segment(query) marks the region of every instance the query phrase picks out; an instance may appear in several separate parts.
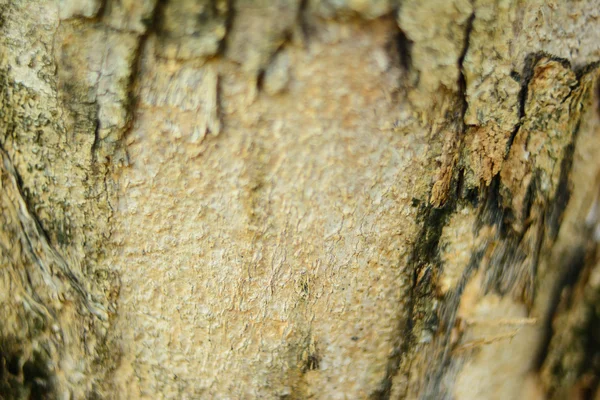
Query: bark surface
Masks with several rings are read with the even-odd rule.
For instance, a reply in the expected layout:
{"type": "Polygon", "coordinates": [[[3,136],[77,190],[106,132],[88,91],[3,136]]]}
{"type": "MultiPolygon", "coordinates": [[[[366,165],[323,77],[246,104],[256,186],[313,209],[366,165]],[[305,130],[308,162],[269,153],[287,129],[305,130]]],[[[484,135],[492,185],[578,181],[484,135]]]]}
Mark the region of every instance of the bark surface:
{"type": "Polygon", "coordinates": [[[595,249],[600,236],[600,0],[483,0],[0,0],[0,398],[264,398],[317,399],[492,398],[593,398],[600,373],[600,256],[595,249]]]}

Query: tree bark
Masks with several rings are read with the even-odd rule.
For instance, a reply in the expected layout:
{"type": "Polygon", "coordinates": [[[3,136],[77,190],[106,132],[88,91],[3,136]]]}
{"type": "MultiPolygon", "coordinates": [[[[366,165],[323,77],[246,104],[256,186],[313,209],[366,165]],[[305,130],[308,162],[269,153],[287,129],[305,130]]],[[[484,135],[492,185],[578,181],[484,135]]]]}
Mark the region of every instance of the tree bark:
{"type": "Polygon", "coordinates": [[[593,398],[597,393],[600,364],[600,257],[597,253],[600,213],[600,0],[420,0],[0,0],[0,398],[293,398],[297,399],[530,398],[593,398]]]}

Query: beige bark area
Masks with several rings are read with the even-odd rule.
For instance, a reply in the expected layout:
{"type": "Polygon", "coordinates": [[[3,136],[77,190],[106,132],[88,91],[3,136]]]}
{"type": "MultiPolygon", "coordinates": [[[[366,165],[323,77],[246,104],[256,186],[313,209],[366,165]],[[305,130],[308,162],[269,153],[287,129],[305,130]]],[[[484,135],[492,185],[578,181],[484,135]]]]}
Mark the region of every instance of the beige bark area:
{"type": "MultiPolygon", "coordinates": [[[[600,60],[599,1],[433,0],[260,1],[0,0],[0,139],[1,173],[0,212],[0,389],[14,397],[135,398],[519,398],[533,392],[557,398],[582,381],[582,373],[562,374],[555,364],[583,372],[585,350],[567,350],[578,322],[562,299],[568,291],[560,285],[578,248],[593,254],[594,204],[600,167],[597,155],[600,131],[596,62],[600,60]]],[[[576,300],[593,310],[595,280],[579,282],[576,300]]]]}
{"type": "Polygon", "coordinates": [[[389,356],[398,342],[406,282],[404,268],[414,234],[415,209],[410,199],[424,196],[414,189],[427,154],[424,134],[401,135],[379,128],[380,122],[394,118],[396,108],[390,100],[398,80],[398,69],[388,67],[384,48],[394,21],[390,20],[364,25],[331,26],[328,41],[312,43],[308,49],[291,46],[286,53],[293,68],[285,95],[255,94],[255,83],[231,66],[210,63],[194,68],[185,63],[163,62],[155,58],[152,38],[145,47],[139,79],[140,95],[133,128],[127,139],[130,166],[119,175],[119,198],[111,240],[115,252],[107,261],[121,276],[119,311],[115,327],[125,356],[115,376],[124,387],[118,390],[134,396],[162,393],[168,397],[188,393],[209,396],[269,397],[306,391],[304,395],[365,397],[384,380],[389,356]],[[222,125],[220,135],[195,135],[196,129],[216,123],[204,111],[215,87],[218,68],[222,125]]]}

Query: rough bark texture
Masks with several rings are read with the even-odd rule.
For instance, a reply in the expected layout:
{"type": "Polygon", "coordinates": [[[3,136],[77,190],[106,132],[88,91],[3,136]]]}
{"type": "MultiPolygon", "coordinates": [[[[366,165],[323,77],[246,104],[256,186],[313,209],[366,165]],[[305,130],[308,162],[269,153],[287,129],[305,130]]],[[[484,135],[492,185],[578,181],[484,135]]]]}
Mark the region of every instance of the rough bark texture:
{"type": "Polygon", "coordinates": [[[600,264],[597,251],[600,215],[600,0],[441,0],[0,0],[0,398],[376,398],[592,398],[600,381],[600,264]]]}

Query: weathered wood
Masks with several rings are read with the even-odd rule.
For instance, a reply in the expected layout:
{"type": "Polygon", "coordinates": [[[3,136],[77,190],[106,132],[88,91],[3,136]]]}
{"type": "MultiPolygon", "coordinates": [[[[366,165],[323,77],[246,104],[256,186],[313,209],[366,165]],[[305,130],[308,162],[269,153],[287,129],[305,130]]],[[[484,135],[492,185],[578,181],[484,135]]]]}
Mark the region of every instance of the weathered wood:
{"type": "Polygon", "coordinates": [[[596,253],[600,164],[599,1],[439,0],[280,0],[0,0],[0,398],[517,398],[528,396],[559,398],[596,392],[598,368],[596,253]]]}

